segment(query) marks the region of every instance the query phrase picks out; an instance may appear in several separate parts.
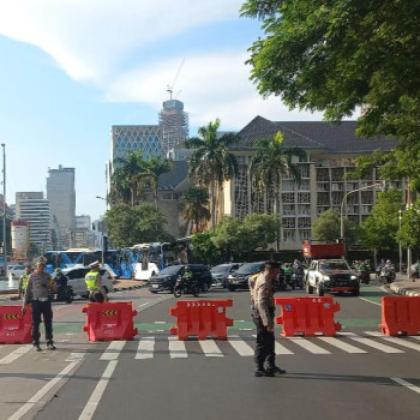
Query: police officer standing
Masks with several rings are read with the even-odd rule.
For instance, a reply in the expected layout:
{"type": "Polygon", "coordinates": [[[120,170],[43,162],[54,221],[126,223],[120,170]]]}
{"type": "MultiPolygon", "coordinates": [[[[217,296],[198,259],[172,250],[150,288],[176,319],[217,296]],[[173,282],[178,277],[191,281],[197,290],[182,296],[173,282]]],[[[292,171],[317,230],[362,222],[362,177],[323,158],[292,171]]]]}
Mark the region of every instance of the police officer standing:
{"type": "Polygon", "coordinates": [[[89,265],[90,271],[86,274],[85,279],[86,287],[89,292],[89,297],[92,302],[103,302],[105,297],[103,291],[101,283],[100,265],[100,261],[96,261],[89,265]]]}
{"type": "Polygon", "coordinates": [[[28,304],[32,304],[32,338],[34,347],[37,351],[41,351],[40,342],[40,333],[39,329],[42,316],[45,327],[45,334],[47,342],[47,348],[50,350],[56,350],[53,340],[53,333],[52,322],[53,316],[51,298],[55,291],[55,285],[50,275],[44,271],[45,267],[45,260],[41,257],[38,261],[35,271],[30,275],[27,287],[25,291],[24,302],[22,310],[24,313],[28,304]]]}
{"type": "Polygon", "coordinates": [[[259,274],[255,281],[252,292],[252,317],[257,329],[257,334],[255,356],[256,367],[255,376],[260,377],[266,376],[271,378],[277,374],[287,373],[286,371],[280,368],[275,365],[275,348],[274,325],[274,314],[275,310],[273,298],[274,296],[274,283],[280,271],[280,264],[274,261],[267,261],[265,265],[264,271],[259,274]]]}

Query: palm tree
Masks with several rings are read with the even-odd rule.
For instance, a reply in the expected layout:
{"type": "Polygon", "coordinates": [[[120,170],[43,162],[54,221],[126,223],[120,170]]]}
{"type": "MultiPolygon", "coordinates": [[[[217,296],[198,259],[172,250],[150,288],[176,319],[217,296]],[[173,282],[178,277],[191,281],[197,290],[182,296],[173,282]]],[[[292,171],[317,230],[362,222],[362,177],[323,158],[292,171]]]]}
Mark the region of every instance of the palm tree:
{"type": "Polygon", "coordinates": [[[128,154],[127,158],[124,159],[120,158],[116,159],[116,167],[112,176],[112,191],[111,195],[119,197],[126,203],[127,190],[129,193],[131,206],[134,207],[138,202],[139,197],[146,184],[146,180],[150,175],[148,172],[147,162],[144,160],[142,152],[139,149],[128,154]]]}
{"type": "Polygon", "coordinates": [[[217,132],[220,126],[220,119],[214,121],[209,123],[208,126],[202,127],[198,130],[198,137],[190,139],[186,141],[186,147],[194,149],[190,158],[189,165],[189,173],[191,178],[197,182],[199,186],[204,186],[209,187],[210,193],[211,211],[211,226],[214,231],[216,224],[216,213],[217,187],[223,188],[223,182],[232,178],[237,172],[237,162],[235,156],[229,151],[228,146],[232,144],[237,138],[235,135],[227,134],[219,136],[217,132]]]}
{"type": "Polygon", "coordinates": [[[199,232],[202,221],[206,221],[210,219],[211,216],[208,208],[209,206],[209,198],[208,189],[201,187],[196,187],[192,186],[185,193],[183,198],[182,205],[183,214],[186,220],[193,222],[193,226],[195,226],[195,232],[199,232]]]}
{"type": "Polygon", "coordinates": [[[153,192],[155,207],[157,211],[158,208],[158,186],[159,176],[170,171],[172,168],[171,162],[169,160],[165,159],[160,156],[156,156],[158,157],[153,157],[148,161],[146,163],[145,177],[148,178],[150,188],[153,192]]]}
{"type": "Polygon", "coordinates": [[[305,158],[306,154],[304,150],[299,148],[285,148],[283,142],[283,135],[279,130],[272,138],[259,140],[257,143],[257,148],[256,153],[251,162],[250,169],[251,174],[259,188],[264,189],[264,208],[267,213],[267,203],[270,190],[274,192],[274,200],[273,213],[278,213],[279,209],[279,187],[281,180],[284,175],[290,175],[295,180],[300,181],[300,173],[297,165],[292,163],[292,158],[295,156],[299,158],[305,158]]]}

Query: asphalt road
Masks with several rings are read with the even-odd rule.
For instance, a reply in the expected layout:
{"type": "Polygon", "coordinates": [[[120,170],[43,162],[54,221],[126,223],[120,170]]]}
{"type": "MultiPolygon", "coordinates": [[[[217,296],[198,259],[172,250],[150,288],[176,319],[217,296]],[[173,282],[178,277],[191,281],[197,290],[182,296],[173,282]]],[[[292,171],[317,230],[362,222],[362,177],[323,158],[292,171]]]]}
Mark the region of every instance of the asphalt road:
{"type": "MultiPolygon", "coordinates": [[[[375,335],[380,318],[380,296],[384,293],[377,287],[363,288],[360,297],[336,297],[342,308],[336,317],[344,328],[336,339],[330,340],[319,337],[306,339],[281,338],[277,330],[277,364],[287,370],[288,374],[275,378],[255,378],[253,361],[254,331],[249,315],[248,293],[213,290],[205,298],[233,298],[234,306],[228,310],[228,316],[235,321],[227,341],[208,341],[204,344],[193,339],[184,343],[169,339],[168,330],[175,320],[167,313],[175,300],[169,295],[152,295],[145,289],[113,294],[112,300],[131,300],[140,313],[136,320],[140,335],[130,342],[89,343],[83,331],[84,315],[80,312],[84,302],[75,302],[71,305],[55,305],[55,329],[58,351],[36,353],[28,346],[0,346],[0,419],[118,419],[229,419],[350,419],[418,419],[420,411],[420,340],[414,337],[389,340],[375,335]]],[[[303,295],[301,291],[280,294],[303,295]]]]}

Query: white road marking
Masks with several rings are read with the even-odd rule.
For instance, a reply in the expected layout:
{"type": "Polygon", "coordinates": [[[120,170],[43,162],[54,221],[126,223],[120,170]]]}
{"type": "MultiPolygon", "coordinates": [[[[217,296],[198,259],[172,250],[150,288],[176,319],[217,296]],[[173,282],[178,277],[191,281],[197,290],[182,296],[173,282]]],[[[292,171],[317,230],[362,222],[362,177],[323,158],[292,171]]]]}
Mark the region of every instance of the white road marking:
{"type": "MultiPolygon", "coordinates": [[[[295,353],[291,351],[277,341],[275,341],[275,354],[278,355],[292,355],[295,353]]],[[[254,338],[256,338],[256,335],[253,335],[254,338]]]]}
{"type": "Polygon", "coordinates": [[[139,360],[146,359],[152,359],[154,356],[155,338],[153,337],[145,337],[140,339],[137,352],[135,358],[135,359],[139,360]]]}
{"type": "Polygon", "coordinates": [[[236,335],[231,335],[233,336],[229,336],[228,341],[230,344],[237,352],[240,356],[253,356],[254,354],[254,349],[250,346],[238,336],[236,335]]]}
{"type": "Polygon", "coordinates": [[[158,324],[160,324],[163,325],[167,323],[164,321],[156,321],[153,323],[158,324]]]}
{"type": "Polygon", "coordinates": [[[324,355],[327,354],[331,354],[329,351],[317,345],[311,341],[307,339],[300,337],[289,337],[288,339],[311,353],[316,354],[324,355]]]}
{"type": "Polygon", "coordinates": [[[420,344],[415,343],[402,338],[396,337],[385,336],[378,332],[372,331],[371,332],[367,331],[366,334],[371,336],[378,337],[385,341],[408,348],[413,350],[420,351],[420,344]]]}
{"type": "Polygon", "coordinates": [[[81,361],[85,357],[85,353],[71,353],[67,358],[65,361],[68,362],[81,361]]]}
{"type": "Polygon", "coordinates": [[[375,302],[365,298],[361,297],[359,299],[372,304],[379,306],[381,306],[381,303],[375,302]]]}
{"type": "Polygon", "coordinates": [[[357,347],[338,339],[334,337],[319,337],[320,340],[327,343],[328,344],[338,348],[348,353],[355,354],[365,354],[368,352],[367,351],[357,347]]]}
{"type": "Polygon", "coordinates": [[[175,337],[169,337],[169,348],[170,356],[172,359],[177,358],[187,358],[188,356],[188,352],[187,354],[186,349],[184,341],[179,340],[175,337]]]}
{"type": "Polygon", "coordinates": [[[54,387],[61,381],[64,379],[69,379],[73,374],[76,367],[79,363],[79,361],[74,361],[68,365],[55,377],[44,385],[35,395],[15,412],[15,413],[7,419],[12,420],[18,420],[24,417],[35,405],[40,403],[41,399],[54,387]]]}
{"type": "Polygon", "coordinates": [[[137,307],[140,308],[149,304],[151,302],[146,302],[142,304],[137,307]]]}
{"type": "Polygon", "coordinates": [[[224,357],[223,353],[222,352],[214,340],[210,339],[206,340],[199,340],[199,343],[202,349],[202,350],[206,357],[224,357]]]}
{"type": "Polygon", "coordinates": [[[126,341],[112,341],[102,355],[101,354],[100,360],[106,360],[108,361],[113,360],[117,360],[119,356],[119,355],[126,343],[126,341]]]}
{"type": "Polygon", "coordinates": [[[9,364],[21,357],[23,355],[27,353],[33,347],[30,345],[23,345],[16,349],[6,356],[5,356],[1,359],[0,360],[0,365],[4,365],[9,364]]]}
{"type": "Polygon", "coordinates": [[[368,338],[357,336],[356,334],[352,333],[348,333],[348,336],[353,340],[362,344],[366,345],[366,346],[374,348],[385,353],[395,354],[399,353],[403,353],[405,352],[401,350],[381,343],[368,338]]]}
{"type": "Polygon", "coordinates": [[[79,420],[89,420],[93,417],[96,410],[104,393],[109,382],[112,377],[116,367],[118,363],[118,360],[111,360],[108,364],[103,373],[80,416],[79,415],[79,420]]]}
{"type": "Polygon", "coordinates": [[[395,377],[391,377],[390,379],[395,382],[402,386],[403,386],[410,390],[419,394],[420,394],[420,387],[417,386],[401,378],[395,377]]]}
{"type": "Polygon", "coordinates": [[[412,338],[420,341],[420,336],[409,336],[412,338]]]}

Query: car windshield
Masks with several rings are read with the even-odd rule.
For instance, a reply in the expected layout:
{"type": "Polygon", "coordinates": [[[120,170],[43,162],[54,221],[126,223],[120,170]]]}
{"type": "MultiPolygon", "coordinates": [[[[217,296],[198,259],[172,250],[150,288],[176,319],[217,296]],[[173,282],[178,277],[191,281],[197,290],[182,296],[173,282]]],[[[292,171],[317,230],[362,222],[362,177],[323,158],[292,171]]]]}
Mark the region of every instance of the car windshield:
{"type": "Polygon", "coordinates": [[[349,268],[345,262],[330,262],[326,263],[326,262],[320,264],[320,269],[323,270],[349,270],[349,268]]]}
{"type": "Polygon", "coordinates": [[[238,274],[247,274],[254,273],[260,270],[262,266],[262,263],[247,263],[240,267],[236,272],[238,274]]]}
{"type": "Polygon", "coordinates": [[[167,267],[160,272],[159,275],[173,275],[178,274],[182,266],[178,265],[174,266],[167,267]]]}
{"type": "Polygon", "coordinates": [[[231,266],[229,265],[220,265],[213,267],[211,270],[212,273],[225,273],[229,272],[231,266]]]}

